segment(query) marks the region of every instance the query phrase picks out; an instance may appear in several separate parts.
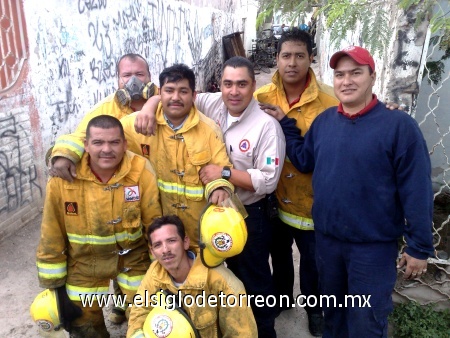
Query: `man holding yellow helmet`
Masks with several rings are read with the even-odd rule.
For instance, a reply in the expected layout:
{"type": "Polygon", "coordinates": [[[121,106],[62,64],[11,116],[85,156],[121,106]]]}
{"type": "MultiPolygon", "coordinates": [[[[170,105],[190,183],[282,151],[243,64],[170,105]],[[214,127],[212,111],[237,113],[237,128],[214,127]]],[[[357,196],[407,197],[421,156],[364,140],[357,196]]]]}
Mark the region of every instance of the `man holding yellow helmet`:
{"type": "Polygon", "coordinates": [[[223,336],[232,337],[257,337],[257,328],[251,308],[247,304],[247,296],[243,285],[231,271],[221,264],[225,258],[238,253],[243,250],[247,237],[245,222],[239,213],[232,208],[224,208],[211,205],[204,213],[200,226],[201,236],[200,245],[202,254],[198,255],[188,250],[191,241],[185,232],[183,223],[176,215],[164,216],[155,220],[148,229],[147,234],[149,245],[155,260],[151,265],[137,292],[130,316],[127,338],[167,337],[206,337],[211,338],[223,336]],[[218,219],[219,212],[221,221],[221,233],[208,231],[218,219]],[[212,269],[207,266],[217,266],[212,269]]]}

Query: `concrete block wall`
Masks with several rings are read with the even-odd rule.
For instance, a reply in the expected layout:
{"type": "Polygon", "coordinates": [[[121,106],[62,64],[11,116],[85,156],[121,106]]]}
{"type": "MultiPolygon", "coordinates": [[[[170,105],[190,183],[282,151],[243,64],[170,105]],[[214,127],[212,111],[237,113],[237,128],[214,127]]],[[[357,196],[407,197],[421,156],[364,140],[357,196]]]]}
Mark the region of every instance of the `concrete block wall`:
{"type": "Polygon", "coordinates": [[[45,185],[43,171],[45,163],[38,158],[43,158],[40,143],[40,127],[38,122],[31,112],[34,104],[27,82],[28,68],[25,66],[15,85],[6,94],[0,95],[0,241],[4,238],[32,220],[40,214],[45,185]]]}

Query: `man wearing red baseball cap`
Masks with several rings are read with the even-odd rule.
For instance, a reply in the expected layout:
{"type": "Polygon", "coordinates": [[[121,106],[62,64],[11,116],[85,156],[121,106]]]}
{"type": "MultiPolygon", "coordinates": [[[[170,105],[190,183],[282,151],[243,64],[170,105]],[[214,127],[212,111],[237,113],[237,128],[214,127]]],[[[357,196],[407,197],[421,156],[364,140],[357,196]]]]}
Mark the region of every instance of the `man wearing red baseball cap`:
{"type": "Polygon", "coordinates": [[[365,49],[361,47],[357,46],[349,46],[338,52],[334,54],[330,60],[330,67],[335,70],[336,65],[340,58],[344,56],[348,56],[352,58],[356,62],[361,65],[368,65],[371,72],[375,72],[375,64],[373,59],[370,53],[365,49]]]}
{"type": "Polygon", "coordinates": [[[404,269],[403,274],[406,279],[420,278],[427,268],[427,258],[432,256],[434,251],[432,237],[433,194],[431,183],[431,165],[426,143],[416,121],[407,114],[398,110],[390,110],[371,92],[376,79],[374,61],[368,50],[352,45],[333,55],[330,60],[330,66],[334,71],[334,91],[340,106],[327,109],[316,118],[303,138],[294,120],[275,110],[265,110],[279,120],[286,137],[287,155],[295,167],[304,173],[313,171],[314,204],[312,213],[316,232],[316,260],[319,276],[320,291],[322,295],[333,296],[326,305],[322,303],[325,325],[323,337],[387,337],[387,318],[393,307],[391,296],[397,276],[396,265],[399,236],[404,236],[407,245],[397,266],[404,269]]]}

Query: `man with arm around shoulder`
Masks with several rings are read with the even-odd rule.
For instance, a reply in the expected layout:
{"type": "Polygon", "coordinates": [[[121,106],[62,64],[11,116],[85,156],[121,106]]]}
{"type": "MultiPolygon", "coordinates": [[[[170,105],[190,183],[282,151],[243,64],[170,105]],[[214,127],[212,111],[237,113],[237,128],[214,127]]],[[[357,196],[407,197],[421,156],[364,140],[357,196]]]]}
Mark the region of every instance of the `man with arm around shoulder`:
{"type": "Polygon", "coordinates": [[[266,108],[266,112],[278,119],[286,136],[288,157],[301,172],[313,172],[314,203],[313,216],[316,232],[316,259],[319,275],[321,294],[336,296],[336,303],[324,308],[325,327],[323,337],[387,337],[388,317],[393,308],[391,295],[396,281],[396,261],[398,250],[398,240],[402,235],[406,240],[407,246],[398,263],[397,268],[404,268],[404,279],[420,278],[427,268],[427,258],[433,256],[432,224],[433,206],[433,194],[431,182],[431,165],[426,143],[416,121],[404,112],[387,109],[372,92],[376,77],[374,60],[368,51],[358,46],[351,46],[334,54],[330,60],[330,67],[334,69],[334,91],[340,102],[339,106],[328,109],[317,117],[304,137],[300,135],[295,120],[287,117],[281,111],[266,108]],[[352,306],[346,303],[346,295],[361,297],[367,301],[352,306]]]}

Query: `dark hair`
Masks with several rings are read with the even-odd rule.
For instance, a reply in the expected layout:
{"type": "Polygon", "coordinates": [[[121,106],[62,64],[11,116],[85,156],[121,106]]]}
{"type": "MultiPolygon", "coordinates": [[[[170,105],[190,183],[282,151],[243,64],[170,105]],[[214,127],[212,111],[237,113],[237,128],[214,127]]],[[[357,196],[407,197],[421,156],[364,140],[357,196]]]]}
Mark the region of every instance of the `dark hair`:
{"type": "Polygon", "coordinates": [[[180,218],[178,216],[174,215],[167,215],[155,219],[149,227],[148,226],[147,233],[147,238],[150,245],[152,245],[151,236],[152,233],[165,225],[172,224],[176,226],[178,234],[183,241],[186,235],[184,225],[180,218]]]}
{"type": "Polygon", "coordinates": [[[138,59],[140,59],[144,61],[145,62],[149,77],[150,76],[151,76],[149,65],[146,59],[140,55],[138,54],[133,53],[129,53],[120,57],[119,61],[117,63],[116,67],[116,71],[117,77],[119,74],[119,70],[121,61],[124,59],[129,59],[134,62],[138,59]]]}
{"type": "Polygon", "coordinates": [[[282,44],[289,41],[300,42],[304,43],[306,45],[307,51],[309,55],[307,56],[312,56],[312,42],[311,35],[305,31],[300,30],[296,27],[292,27],[289,31],[283,31],[283,32],[279,41],[278,40],[277,53],[278,54],[281,52],[282,44]]]}
{"type": "Polygon", "coordinates": [[[177,82],[186,78],[189,82],[189,86],[194,93],[196,84],[195,81],[195,75],[193,71],[189,67],[184,64],[174,64],[173,66],[166,68],[160,73],[159,78],[160,87],[163,87],[164,84],[169,83],[177,82]]]}
{"type": "Polygon", "coordinates": [[[253,64],[246,58],[239,56],[234,56],[229,59],[223,64],[222,69],[222,76],[226,67],[238,68],[243,67],[247,68],[248,74],[253,81],[257,81],[255,79],[255,74],[253,64]]]}
{"type": "Polygon", "coordinates": [[[120,131],[120,134],[123,139],[125,139],[124,130],[122,125],[120,121],[116,118],[112,116],[108,115],[99,115],[90,120],[86,128],[86,139],[87,141],[90,137],[90,129],[91,127],[95,127],[103,129],[109,129],[118,127],[120,131]]]}

